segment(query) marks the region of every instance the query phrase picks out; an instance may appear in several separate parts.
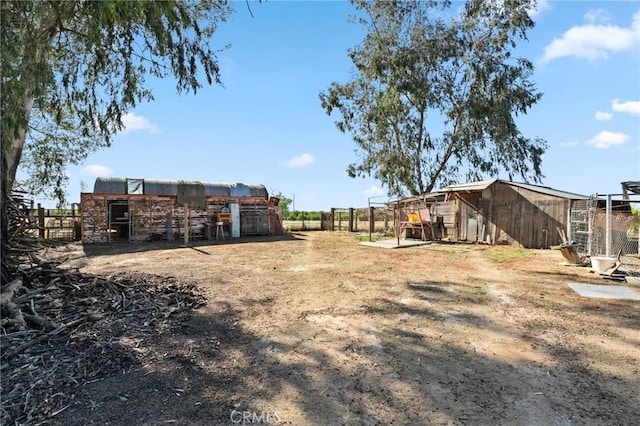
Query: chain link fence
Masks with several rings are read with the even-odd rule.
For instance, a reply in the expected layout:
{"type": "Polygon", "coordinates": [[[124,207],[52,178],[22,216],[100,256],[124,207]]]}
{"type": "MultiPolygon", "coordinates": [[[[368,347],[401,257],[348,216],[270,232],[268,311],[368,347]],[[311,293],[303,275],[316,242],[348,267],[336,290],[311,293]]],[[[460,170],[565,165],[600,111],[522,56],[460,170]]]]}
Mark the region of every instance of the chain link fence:
{"type": "Polygon", "coordinates": [[[629,200],[611,200],[611,208],[608,212],[604,199],[593,196],[588,200],[577,204],[571,212],[570,229],[570,237],[576,246],[578,253],[582,256],[599,256],[608,255],[614,257],[619,255],[623,266],[630,270],[640,271],[639,231],[640,217],[632,213],[631,207],[632,203],[640,203],[640,196],[631,196],[629,200]]]}

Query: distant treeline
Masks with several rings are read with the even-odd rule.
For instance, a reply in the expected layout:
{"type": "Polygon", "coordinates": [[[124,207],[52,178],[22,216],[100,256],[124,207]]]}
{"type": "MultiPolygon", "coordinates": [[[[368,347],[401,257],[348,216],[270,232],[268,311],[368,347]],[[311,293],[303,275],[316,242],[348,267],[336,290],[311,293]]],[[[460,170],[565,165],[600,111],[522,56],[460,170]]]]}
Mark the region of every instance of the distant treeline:
{"type": "MultiPolygon", "coordinates": [[[[284,220],[296,221],[309,220],[317,221],[322,220],[322,214],[326,217],[330,216],[330,211],[285,211],[283,215],[284,220]]],[[[368,209],[355,209],[355,219],[361,221],[369,221],[369,213],[368,209]]],[[[344,211],[335,214],[340,214],[343,218],[348,218],[348,213],[344,211]]]]}
{"type": "Polygon", "coordinates": [[[322,213],[329,214],[329,212],[317,211],[290,211],[285,213],[283,220],[288,220],[299,221],[304,220],[321,220],[322,213]]]}

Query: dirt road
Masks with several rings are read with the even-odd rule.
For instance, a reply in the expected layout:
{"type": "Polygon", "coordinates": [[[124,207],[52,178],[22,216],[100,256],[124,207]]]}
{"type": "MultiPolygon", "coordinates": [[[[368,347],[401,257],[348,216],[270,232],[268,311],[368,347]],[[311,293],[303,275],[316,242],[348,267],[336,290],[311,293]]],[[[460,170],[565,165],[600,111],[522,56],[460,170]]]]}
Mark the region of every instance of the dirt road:
{"type": "Polygon", "coordinates": [[[567,282],[604,283],[586,268],[560,266],[560,252],[470,245],[437,244],[392,250],[360,246],[354,234],[315,232],[278,237],[196,244],[188,249],[165,243],[110,246],[68,246],[63,254],[70,256],[67,265],[87,272],[105,274],[126,271],[146,272],[196,281],[209,300],[190,320],[153,335],[123,336],[120,343],[136,351],[139,366],[93,383],[81,384],[71,407],[60,414],[60,424],[158,425],[167,424],[197,425],[259,423],[309,425],[433,424],[438,425],[569,425],[636,424],[640,418],[640,316],[639,302],[581,298],[567,286],[567,282]]]}

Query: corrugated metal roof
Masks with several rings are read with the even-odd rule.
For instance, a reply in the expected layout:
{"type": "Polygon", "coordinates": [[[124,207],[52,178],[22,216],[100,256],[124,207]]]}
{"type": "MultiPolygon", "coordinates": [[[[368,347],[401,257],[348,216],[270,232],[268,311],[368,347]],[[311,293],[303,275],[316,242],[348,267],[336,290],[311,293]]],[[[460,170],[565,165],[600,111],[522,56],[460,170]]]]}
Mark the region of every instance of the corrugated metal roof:
{"type": "Polygon", "coordinates": [[[548,195],[575,200],[589,199],[589,196],[564,191],[542,186],[523,183],[505,181],[501,181],[501,182],[526,189],[536,192],[548,195]]]}
{"type": "Polygon", "coordinates": [[[621,183],[624,192],[628,191],[634,194],[640,194],[640,181],[626,181],[621,183]]]}
{"type": "MultiPolygon", "coordinates": [[[[268,191],[264,185],[248,185],[241,183],[199,182],[192,182],[204,185],[205,196],[209,197],[213,196],[230,197],[261,197],[268,198],[268,191]]],[[[143,181],[143,194],[150,195],[178,196],[179,183],[185,181],[175,181],[151,179],[136,179],[143,181]]],[[[127,178],[108,178],[100,177],[96,179],[93,193],[114,194],[127,194],[127,178]]]]}
{"type": "Polygon", "coordinates": [[[178,192],[178,185],[179,181],[158,180],[154,179],[143,179],[143,193],[150,195],[168,195],[177,196],[178,192]]]}
{"type": "Polygon", "coordinates": [[[537,185],[515,182],[498,179],[493,179],[491,180],[487,180],[461,184],[450,185],[437,191],[442,193],[451,192],[474,191],[481,191],[487,188],[496,182],[500,182],[505,184],[522,188],[535,192],[558,197],[576,200],[581,199],[587,199],[590,197],[583,195],[555,189],[548,187],[537,185]]]}
{"type": "Polygon", "coordinates": [[[122,178],[102,177],[97,177],[94,184],[94,188],[93,193],[125,194],[127,193],[126,188],[126,179],[122,178]]]}
{"type": "Polygon", "coordinates": [[[493,179],[491,180],[486,180],[474,182],[459,184],[450,185],[435,192],[449,192],[472,191],[481,191],[487,188],[497,181],[499,179],[493,179]]]}

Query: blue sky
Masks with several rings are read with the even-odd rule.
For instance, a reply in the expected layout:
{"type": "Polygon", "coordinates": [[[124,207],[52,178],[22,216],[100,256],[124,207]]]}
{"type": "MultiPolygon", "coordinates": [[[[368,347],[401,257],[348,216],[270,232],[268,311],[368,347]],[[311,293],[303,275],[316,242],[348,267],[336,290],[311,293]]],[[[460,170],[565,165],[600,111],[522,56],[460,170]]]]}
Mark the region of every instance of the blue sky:
{"type": "MultiPolygon", "coordinates": [[[[82,181],[91,192],[96,176],[265,184],[268,189],[295,199],[296,210],[327,210],[333,207],[366,207],[370,196],[377,202],[387,201],[385,189],[375,179],[348,178],[345,168],[357,158],[350,137],[339,132],[320,106],[318,95],[334,81],[346,82],[352,66],[345,51],[360,42],[365,34],[362,26],[347,22],[354,6],[342,1],[305,2],[275,1],[251,4],[252,18],[244,1],[235,3],[236,13],[215,33],[214,46],[232,45],[219,56],[224,86],[205,87],[195,95],[177,95],[174,80],[150,80],[156,101],[140,105],[125,117],[126,130],[115,137],[112,147],[91,155],[82,165],[70,167],[69,201],[78,202],[82,181]]],[[[621,192],[620,181],[640,180],[640,3],[636,1],[543,1],[535,13],[536,26],[529,34],[529,41],[520,44],[517,54],[533,61],[536,67],[533,79],[544,97],[519,122],[525,136],[545,138],[550,146],[543,160],[544,185],[581,194],[621,192]]]]}

